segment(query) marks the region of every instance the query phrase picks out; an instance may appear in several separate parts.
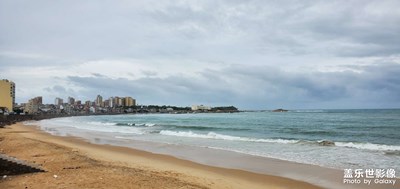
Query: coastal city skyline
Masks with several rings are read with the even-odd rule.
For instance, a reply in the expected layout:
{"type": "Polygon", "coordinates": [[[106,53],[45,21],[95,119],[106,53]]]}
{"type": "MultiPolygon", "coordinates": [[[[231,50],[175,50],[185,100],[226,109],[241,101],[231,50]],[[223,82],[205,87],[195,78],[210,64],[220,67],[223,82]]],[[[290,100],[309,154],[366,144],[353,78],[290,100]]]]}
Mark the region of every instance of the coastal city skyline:
{"type": "Polygon", "coordinates": [[[168,1],[161,3],[157,1],[124,1],[120,2],[106,1],[97,2],[43,1],[39,2],[0,0],[0,76],[18,83],[16,103],[21,103],[40,95],[44,97],[45,103],[51,103],[57,97],[78,96],[82,99],[89,99],[98,94],[128,96],[132,94],[144,104],[172,104],[180,106],[191,104],[207,104],[213,106],[234,104],[241,109],[267,109],[284,108],[291,109],[400,108],[400,24],[400,16],[397,12],[400,2],[392,0],[378,1],[327,2],[257,1],[221,1],[217,4],[213,1],[168,1]]]}
{"type": "Polygon", "coordinates": [[[68,98],[64,98],[57,97],[54,99],[53,103],[43,103],[43,97],[39,95],[28,100],[20,103],[16,103],[15,100],[17,97],[16,92],[15,92],[17,88],[15,83],[7,79],[0,79],[0,108],[2,108],[8,112],[12,112],[16,108],[21,108],[26,110],[31,113],[36,113],[39,109],[41,105],[55,105],[59,107],[65,105],[84,106],[88,108],[93,107],[98,107],[102,108],[111,107],[109,108],[118,107],[129,107],[136,106],[136,99],[129,96],[124,97],[116,96],[111,96],[108,98],[103,99],[103,98],[99,93],[94,100],[88,99],[80,100],[79,98],[75,99],[75,97],[68,96],[68,98]],[[35,110],[32,110],[33,105],[35,110]],[[64,103],[64,99],[66,100],[64,103]]]}
{"type": "Polygon", "coordinates": [[[132,108],[136,106],[136,99],[129,97],[122,97],[114,96],[107,98],[103,99],[102,95],[97,95],[94,100],[87,100],[83,101],[69,96],[65,102],[63,98],[55,97],[54,103],[46,104],[43,103],[43,96],[38,96],[29,100],[28,102],[18,105],[13,109],[29,114],[82,114],[105,113],[134,113],[132,108]]]}
{"type": "MultiPolygon", "coordinates": [[[[228,106],[210,107],[212,106],[194,104],[190,106],[179,107],[174,105],[161,105],[151,104],[147,105],[141,104],[137,104],[136,99],[129,96],[122,97],[118,96],[113,96],[106,98],[98,94],[94,100],[81,100],[81,99],[69,96],[64,100],[64,98],[57,97],[54,99],[54,103],[45,103],[42,96],[37,96],[28,100],[27,102],[19,103],[15,103],[16,95],[15,91],[17,88],[15,82],[5,79],[0,79],[0,114],[4,115],[13,114],[43,115],[52,116],[79,115],[108,114],[140,113],[167,113],[171,114],[192,113],[231,113],[240,111],[234,106],[228,106]]],[[[283,111],[280,109],[276,111],[283,111]]]]}

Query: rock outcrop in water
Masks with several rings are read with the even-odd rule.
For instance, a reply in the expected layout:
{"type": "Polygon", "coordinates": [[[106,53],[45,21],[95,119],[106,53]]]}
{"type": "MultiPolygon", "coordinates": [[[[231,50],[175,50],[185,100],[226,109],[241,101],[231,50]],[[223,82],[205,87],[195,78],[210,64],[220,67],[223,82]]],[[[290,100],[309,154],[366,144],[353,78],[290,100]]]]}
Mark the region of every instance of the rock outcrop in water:
{"type": "Polygon", "coordinates": [[[288,110],[282,109],[275,109],[277,110],[272,110],[272,112],[288,112],[288,110]]]}
{"type": "Polygon", "coordinates": [[[323,140],[323,141],[318,142],[319,145],[324,146],[335,146],[335,143],[332,141],[323,140]]]}

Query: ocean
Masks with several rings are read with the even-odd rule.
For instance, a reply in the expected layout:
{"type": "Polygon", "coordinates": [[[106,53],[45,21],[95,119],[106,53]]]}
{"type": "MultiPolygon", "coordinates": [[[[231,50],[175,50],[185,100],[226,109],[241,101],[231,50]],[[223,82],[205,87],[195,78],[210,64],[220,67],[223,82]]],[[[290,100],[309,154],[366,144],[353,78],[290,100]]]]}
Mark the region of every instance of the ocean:
{"type": "Polygon", "coordinates": [[[44,130],[55,135],[81,137],[95,143],[137,147],[138,142],[166,145],[183,146],[194,148],[203,148],[229,151],[256,156],[272,158],[338,169],[356,168],[365,169],[395,169],[398,173],[400,169],[400,109],[372,110],[295,110],[287,112],[268,112],[212,113],[184,114],[136,114],[89,116],[57,118],[27,124],[37,124],[44,130]],[[322,145],[322,141],[334,142],[329,145],[322,145]]]}

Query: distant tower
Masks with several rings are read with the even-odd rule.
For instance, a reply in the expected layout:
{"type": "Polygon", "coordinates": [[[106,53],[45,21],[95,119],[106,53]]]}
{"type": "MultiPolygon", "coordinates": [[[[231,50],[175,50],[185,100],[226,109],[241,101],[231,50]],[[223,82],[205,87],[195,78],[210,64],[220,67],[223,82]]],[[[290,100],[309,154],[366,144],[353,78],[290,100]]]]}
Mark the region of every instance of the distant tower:
{"type": "Polygon", "coordinates": [[[97,95],[96,101],[94,102],[96,102],[96,106],[100,107],[101,105],[102,107],[103,99],[102,101],[102,96],[101,95],[97,95]]]}
{"type": "Polygon", "coordinates": [[[55,97],[55,105],[62,105],[63,103],[63,99],[57,97],[56,99],[55,97]]]}
{"type": "Polygon", "coordinates": [[[124,102],[125,102],[124,106],[135,106],[136,105],[135,101],[136,100],[131,97],[125,97],[124,102]]]}
{"type": "Polygon", "coordinates": [[[68,104],[73,105],[75,104],[75,99],[72,97],[68,97],[68,104]]]}
{"type": "Polygon", "coordinates": [[[34,104],[41,105],[43,104],[43,100],[42,96],[39,96],[32,99],[32,100],[34,104]]]}
{"type": "Polygon", "coordinates": [[[10,112],[13,112],[13,110],[15,103],[15,83],[8,80],[2,79],[4,80],[0,80],[0,107],[5,108],[10,112]]]}
{"type": "Polygon", "coordinates": [[[109,98],[109,102],[108,106],[112,108],[113,106],[114,108],[114,98],[112,97],[109,98]]]}
{"type": "Polygon", "coordinates": [[[120,97],[114,97],[113,100],[113,107],[118,107],[122,106],[120,103],[120,97]]]}
{"type": "Polygon", "coordinates": [[[39,112],[39,109],[43,102],[42,101],[42,97],[40,96],[33,98],[28,101],[28,103],[26,103],[24,107],[24,111],[30,114],[35,114],[39,112]]]}
{"type": "Polygon", "coordinates": [[[91,101],[85,101],[85,106],[87,107],[91,107],[91,101]]]}

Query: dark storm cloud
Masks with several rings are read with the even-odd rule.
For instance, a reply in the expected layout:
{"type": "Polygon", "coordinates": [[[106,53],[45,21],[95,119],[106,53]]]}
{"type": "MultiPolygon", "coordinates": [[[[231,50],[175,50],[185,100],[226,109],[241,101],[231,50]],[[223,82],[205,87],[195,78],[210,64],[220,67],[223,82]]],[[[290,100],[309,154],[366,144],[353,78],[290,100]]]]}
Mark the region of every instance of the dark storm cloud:
{"type": "MultiPolygon", "coordinates": [[[[136,80],[123,79],[113,79],[101,77],[69,77],[69,80],[92,91],[99,91],[106,88],[110,95],[114,93],[134,96],[146,103],[152,103],[190,105],[194,102],[206,102],[212,104],[239,104],[242,108],[259,107],[278,107],[282,105],[297,108],[299,102],[308,103],[307,107],[316,107],[320,104],[324,104],[329,107],[349,107],[346,103],[350,100],[355,104],[361,106],[368,101],[383,105],[395,107],[400,105],[400,79],[394,75],[400,75],[400,64],[388,64],[383,66],[375,65],[362,67],[358,72],[349,71],[324,73],[320,72],[311,72],[307,74],[301,74],[294,72],[287,72],[277,69],[268,67],[246,68],[233,66],[222,70],[204,70],[197,79],[185,76],[173,76],[165,78],[144,78],[136,80]]],[[[367,104],[362,107],[369,107],[367,104]]]]}
{"type": "Polygon", "coordinates": [[[138,99],[138,102],[142,104],[169,104],[190,105],[195,102],[202,103],[215,103],[213,104],[224,103],[229,97],[231,92],[223,89],[210,90],[213,86],[209,86],[201,81],[189,77],[181,76],[173,76],[166,78],[144,78],[133,80],[122,78],[115,79],[100,77],[85,77],[71,76],[67,78],[75,84],[83,87],[85,90],[79,92],[85,96],[89,96],[91,94],[96,94],[103,90],[102,95],[107,97],[114,96],[132,96],[138,99]]]}
{"type": "Polygon", "coordinates": [[[383,1],[382,4],[372,1],[364,3],[353,1],[349,3],[342,4],[335,2],[330,2],[329,9],[321,10],[327,12],[309,17],[306,12],[310,12],[309,8],[301,12],[304,17],[299,23],[303,26],[298,26],[310,33],[313,38],[327,42],[331,41],[333,46],[332,50],[336,55],[351,56],[384,56],[388,55],[399,54],[400,46],[400,25],[398,24],[400,20],[400,16],[393,8],[399,6],[399,1],[383,1]]]}

